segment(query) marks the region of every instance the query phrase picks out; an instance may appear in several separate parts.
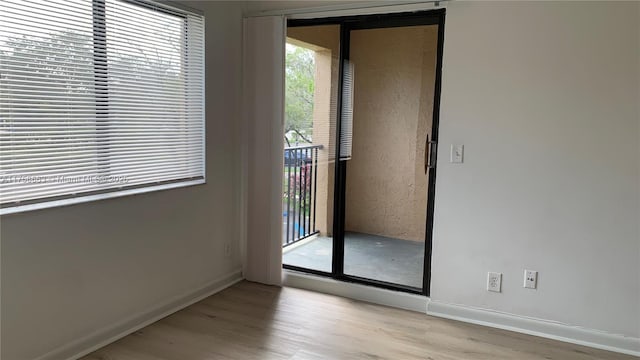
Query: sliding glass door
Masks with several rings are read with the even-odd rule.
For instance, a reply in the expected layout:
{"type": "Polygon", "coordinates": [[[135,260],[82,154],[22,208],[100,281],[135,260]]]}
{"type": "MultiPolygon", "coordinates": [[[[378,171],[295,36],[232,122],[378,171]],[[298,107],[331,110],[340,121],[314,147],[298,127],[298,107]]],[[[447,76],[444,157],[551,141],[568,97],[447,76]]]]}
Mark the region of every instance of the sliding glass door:
{"type": "Polygon", "coordinates": [[[288,33],[291,44],[315,50],[313,112],[313,143],[322,142],[327,156],[318,162],[327,165],[325,169],[316,170],[317,177],[326,174],[327,179],[316,193],[316,214],[327,215],[325,230],[293,245],[285,247],[284,262],[286,268],[328,275],[337,279],[415,293],[428,294],[429,273],[438,118],[439,88],[444,15],[442,10],[421,13],[289,21],[288,33]],[[321,120],[321,113],[328,118],[327,136],[314,123],[321,120]],[[331,59],[326,58],[324,68],[318,51],[331,51],[331,59]],[[322,27],[333,26],[330,37],[326,27],[324,37],[318,35],[322,27]],[[322,72],[331,76],[322,84],[322,72]],[[328,184],[326,195],[322,192],[328,184]]]}

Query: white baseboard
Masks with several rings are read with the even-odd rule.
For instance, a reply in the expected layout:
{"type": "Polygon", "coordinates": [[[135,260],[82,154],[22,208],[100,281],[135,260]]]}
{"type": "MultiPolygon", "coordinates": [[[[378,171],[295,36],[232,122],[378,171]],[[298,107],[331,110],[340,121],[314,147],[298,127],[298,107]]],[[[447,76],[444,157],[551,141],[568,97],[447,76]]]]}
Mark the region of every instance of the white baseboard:
{"type": "Polygon", "coordinates": [[[184,294],[175,297],[146,311],[131,316],[116,323],[96,331],[86,336],[64,345],[37,358],[36,360],[58,360],[62,359],[75,360],[109,344],[182,309],[216,293],[242,280],[243,279],[241,271],[237,270],[232,273],[225,275],[199,288],[184,294]]]}
{"type": "Polygon", "coordinates": [[[394,291],[353,283],[338,281],[323,277],[305,274],[299,272],[288,270],[283,270],[282,282],[284,286],[299,288],[353,299],[388,306],[419,312],[425,314],[429,298],[421,295],[411,294],[403,292],[394,291]]]}
{"type": "Polygon", "coordinates": [[[441,302],[431,300],[427,307],[427,314],[434,316],[497,328],[561,341],[621,353],[640,357],[640,339],[621,335],[615,334],[544,320],[531,318],[495,311],[441,302]]]}

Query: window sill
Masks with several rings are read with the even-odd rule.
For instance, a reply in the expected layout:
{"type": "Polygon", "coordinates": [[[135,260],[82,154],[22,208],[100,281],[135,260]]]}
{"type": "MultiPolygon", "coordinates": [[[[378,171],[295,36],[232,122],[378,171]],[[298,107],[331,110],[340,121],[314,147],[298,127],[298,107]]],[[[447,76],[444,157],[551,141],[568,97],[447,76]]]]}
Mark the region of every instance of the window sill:
{"type": "Polygon", "coordinates": [[[190,186],[205,184],[207,180],[203,179],[149,186],[137,188],[98,194],[82,196],[72,198],[48,201],[40,203],[27,204],[23,205],[18,205],[0,209],[0,215],[4,215],[13,214],[36,210],[65,206],[101,200],[159,191],[190,186]]]}

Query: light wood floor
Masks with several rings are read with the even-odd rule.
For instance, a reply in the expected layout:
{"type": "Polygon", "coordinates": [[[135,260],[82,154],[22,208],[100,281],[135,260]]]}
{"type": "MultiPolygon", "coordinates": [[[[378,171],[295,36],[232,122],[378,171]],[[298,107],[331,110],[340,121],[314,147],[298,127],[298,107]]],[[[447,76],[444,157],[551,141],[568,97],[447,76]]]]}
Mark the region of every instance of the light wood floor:
{"type": "Polygon", "coordinates": [[[398,360],[421,359],[514,359],[518,360],[541,359],[581,360],[594,359],[638,359],[632,357],[501,330],[436,318],[415,313],[297,289],[271,287],[244,281],[151,325],[87,356],[83,360],[155,360],[272,359],[314,360],[325,359],[391,359],[398,360]]]}

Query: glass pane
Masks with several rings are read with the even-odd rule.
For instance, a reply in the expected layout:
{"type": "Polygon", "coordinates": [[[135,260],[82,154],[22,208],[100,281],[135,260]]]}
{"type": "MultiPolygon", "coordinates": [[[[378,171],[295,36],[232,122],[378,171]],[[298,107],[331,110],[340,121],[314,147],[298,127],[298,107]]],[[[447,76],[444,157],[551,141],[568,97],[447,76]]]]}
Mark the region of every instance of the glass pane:
{"type": "Polygon", "coordinates": [[[422,288],[426,230],[428,173],[425,168],[427,137],[431,133],[437,42],[437,25],[357,30],[351,32],[350,45],[350,65],[353,69],[353,114],[351,156],[346,162],[345,241],[344,273],[349,275],[417,288],[422,288]]]}
{"type": "Polygon", "coordinates": [[[285,85],[285,141],[283,187],[283,264],[327,272],[331,272],[333,239],[333,208],[336,129],[336,104],[338,89],[340,30],[339,25],[288,27],[286,54],[285,85]]]}

